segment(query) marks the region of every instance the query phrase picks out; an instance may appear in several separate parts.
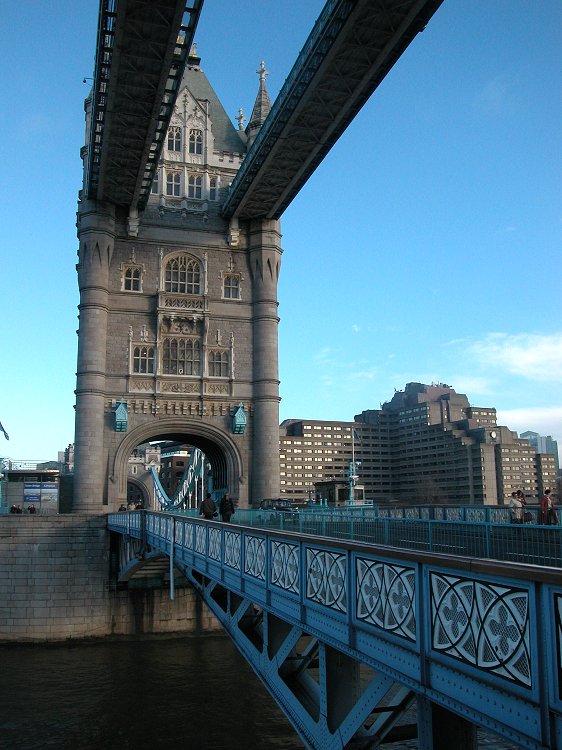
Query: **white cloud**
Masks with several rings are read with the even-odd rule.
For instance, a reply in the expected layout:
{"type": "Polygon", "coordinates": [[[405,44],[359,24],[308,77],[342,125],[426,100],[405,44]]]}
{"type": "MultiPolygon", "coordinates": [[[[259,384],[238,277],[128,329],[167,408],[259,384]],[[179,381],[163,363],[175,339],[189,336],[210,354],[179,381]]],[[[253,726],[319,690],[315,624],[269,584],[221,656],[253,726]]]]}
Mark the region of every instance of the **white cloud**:
{"type": "Polygon", "coordinates": [[[353,324],[352,327],[352,331],[356,333],[358,333],[361,329],[359,325],[355,324],[353,324]]]}
{"type": "Polygon", "coordinates": [[[378,368],[374,367],[366,370],[359,370],[350,372],[348,376],[350,380],[373,380],[378,374],[378,368]]]}
{"type": "Polygon", "coordinates": [[[504,113],[513,109],[517,102],[516,90],[516,86],[515,82],[510,80],[504,75],[500,74],[489,80],[476,95],[475,102],[477,108],[485,113],[492,114],[504,113]]]}
{"type": "Polygon", "coordinates": [[[468,347],[469,353],[480,360],[480,364],[514,375],[534,380],[547,381],[559,381],[562,377],[562,332],[551,334],[517,334],[491,333],[483,340],[470,343],[468,347]]]}

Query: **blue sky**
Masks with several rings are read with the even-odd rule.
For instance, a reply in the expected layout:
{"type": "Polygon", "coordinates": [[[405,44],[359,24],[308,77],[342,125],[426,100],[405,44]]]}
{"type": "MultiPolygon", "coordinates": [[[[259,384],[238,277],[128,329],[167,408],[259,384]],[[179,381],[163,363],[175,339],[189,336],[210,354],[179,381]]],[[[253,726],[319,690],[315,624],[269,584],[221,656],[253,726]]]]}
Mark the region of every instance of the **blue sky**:
{"type": "MultiPolygon", "coordinates": [[[[561,88],[562,4],[555,0],[446,0],[423,33],[419,35],[285,213],[282,222],[284,255],[279,289],[281,417],[349,420],[362,409],[375,408],[410,381],[446,381],[477,406],[496,406],[500,423],[518,431],[530,429],[562,439],[562,333],[560,264],[562,233],[561,88]]],[[[36,1],[3,5],[0,11],[0,94],[3,104],[0,132],[2,198],[0,205],[3,324],[0,420],[11,437],[8,443],[0,434],[0,454],[17,459],[51,459],[73,439],[77,309],[75,210],[82,175],[79,151],[84,141],[83,102],[93,70],[98,2],[61,0],[48,5],[36,1]]],[[[250,3],[239,0],[206,0],[196,38],[204,70],[233,121],[241,105],[249,116],[257,90],[259,61],[266,61],[269,93],[274,100],[324,3],[318,0],[250,3]]]]}

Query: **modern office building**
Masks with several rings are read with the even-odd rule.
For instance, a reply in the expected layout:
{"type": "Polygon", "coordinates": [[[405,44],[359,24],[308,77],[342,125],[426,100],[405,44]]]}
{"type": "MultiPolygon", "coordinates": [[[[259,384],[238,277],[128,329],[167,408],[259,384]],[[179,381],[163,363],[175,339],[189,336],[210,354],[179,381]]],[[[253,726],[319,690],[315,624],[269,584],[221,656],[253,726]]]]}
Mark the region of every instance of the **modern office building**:
{"type": "Polygon", "coordinates": [[[380,429],[358,423],[333,421],[289,419],[280,424],[280,492],[298,503],[314,499],[325,499],[331,490],[341,497],[344,486],[348,484],[350,472],[357,474],[358,478],[355,484],[355,495],[370,499],[390,496],[391,489],[390,451],[387,432],[384,427],[380,429]],[[333,484],[329,492],[327,486],[333,484]]]}
{"type": "Polygon", "coordinates": [[[526,439],[536,450],[540,454],[550,454],[554,456],[556,471],[560,472],[559,450],[557,441],[550,436],[543,436],[536,432],[532,431],[526,431],[520,434],[520,437],[526,439]]]}
{"type": "Polygon", "coordinates": [[[530,502],[538,501],[545,487],[555,487],[556,471],[553,456],[539,453],[530,443],[505,426],[497,426],[496,408],[471,406],[466,395],[458,393],[447,384],[410,383],[377,410],[366,410],[355,416],[355,422],[345,422],[291,419],[283,422],[280,429],[281,493],[298,502],[316,496],[315,485],[335,480],[341,483],[349,477],[351,462],[356,462],[357,483],[363,486],[365,499],[376,503],[391,502],[422,503],[449,502],[484,504],[504,504],[514,489],[522,489],[530,502]]]}
{"type": "Polygon", "coordinates": [[[538,459],[538,453],[527,440],[518,437],[517,433],[504,426],[497,426],[496,408],[471,406],[466,395],[458,393],[446,383],[432,384],[408,383],[403,391],[397,391],[389,402],[383,404],[381,409],[365,411],[355,417],[356,421],[375,426],[388,426],[392,480],[391,499],[396,501],[434,502],[438,501],[486,504],[504,503],[514,489],[522,489],[530,501],[538,501],[544,486],[554,485],[555,477],[551,464],[538,459]]]}

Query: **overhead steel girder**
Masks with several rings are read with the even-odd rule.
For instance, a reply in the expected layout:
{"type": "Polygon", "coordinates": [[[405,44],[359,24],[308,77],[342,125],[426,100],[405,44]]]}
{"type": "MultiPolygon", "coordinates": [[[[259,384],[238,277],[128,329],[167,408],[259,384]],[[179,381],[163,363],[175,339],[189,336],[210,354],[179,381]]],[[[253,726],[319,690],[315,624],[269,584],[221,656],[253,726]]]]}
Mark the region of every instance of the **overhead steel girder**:
{"type": "Polygon", "coordinates": [[[88,157],[86,169],[86,197],[128,207],[143,208],[146,203],[182,76],[204,0],[100,0],[100,5],[88,157]]]}
{"type": "Polygon", "coordinates": [[[223,209],[224,216],[246,219],[259,218],[279,218],[289,204],[414,38],[423,29],[441,4],[442,0],[328,0],[267,118],[233,182],[223,209]]]}

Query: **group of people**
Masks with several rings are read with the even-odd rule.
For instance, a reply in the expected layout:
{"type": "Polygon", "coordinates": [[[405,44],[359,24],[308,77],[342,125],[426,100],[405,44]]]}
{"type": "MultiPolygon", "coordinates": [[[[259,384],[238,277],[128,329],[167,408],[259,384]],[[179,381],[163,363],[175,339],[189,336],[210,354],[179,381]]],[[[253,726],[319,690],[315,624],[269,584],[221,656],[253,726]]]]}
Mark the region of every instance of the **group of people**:
{"type": "MultiPolygon", "coordinates": [[[[218,510],[216,505],[212,498],[211,493],[207,493],[205,498],[201,503],[199,507],[199,515],[209,520],[218,517],[220,512],[221,520],[228,523],[235,511],[234,503],[228,494],[224,496],[220,502],[218,510]]],[[[142,509],[142,502],[130,503],[128,507],[123,503],[119,506],[118,511],[123,512],[130,510],[137,510],[142,509]]]]}
{"type": "MultiPolygon", "coordinates": [[[[533,517],[530,511],[526,510],[526,500],[522,490],[516,490],[511,493],[509,504],[511,511],[513,523],[525,523],[533,521],[533,517]]],[[[540,505],[538,523],[545,525],[558,525],[558,516],[554,504],[550,489],[545,489],[540,505]]]]}
{"type": "Polygon", "coordinates": [[[199,515],[208,520],[218,517],[219,512],[222,521],[228,523],[235,511],[234,504],[229,494],[224,495],[220,502],[218,511],[210,493],[207,493],[205,498],[201,503],[199,509],[199,515]]]}
{"type": "MultiPolygon", "coordinates": [[[[10,513],[13,514],[22,514],[24,511],[21,506],[13,504],[10,508],[10,513]]],[[[30,504],[27,508],[28,513],[33,514],[37,512],[34,504],[30,504]]]]}
{"type": "Polygon", "coordinates": [[[142,501],[136,501],[138,502],[131,501],[127,507],[123,502],[118,508],[118,512],[123,512],[135,510],[141,510],[143,507],[142,501]]]}

